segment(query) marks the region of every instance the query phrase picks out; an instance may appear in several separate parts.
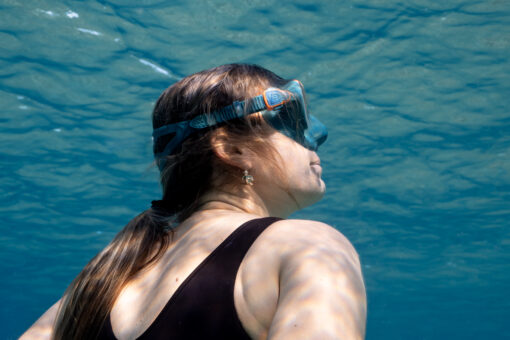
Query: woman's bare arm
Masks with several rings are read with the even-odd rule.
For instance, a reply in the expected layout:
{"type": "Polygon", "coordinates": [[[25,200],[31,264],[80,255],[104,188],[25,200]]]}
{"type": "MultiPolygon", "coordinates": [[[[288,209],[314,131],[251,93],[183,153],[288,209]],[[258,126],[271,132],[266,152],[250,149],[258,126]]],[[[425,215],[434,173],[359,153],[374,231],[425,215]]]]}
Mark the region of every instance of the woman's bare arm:
{"type": "Polygon", "coordinates": [[[55,321],[60,304],[61,300],[59,300],[51,307],[20,337],[20,340],[34,340],[51,339],[52,334],[55,321]]]}
{"type": "Polygon", "coordinates": [[[277,309],[272,321],[267,338],[273,340],[288,339],[363,339],[365,335],[366,313],[366,294],[358,255],[348,240],[341,234],[329,226],[317,222],[307,221],[308,225],[294,228],[295,232],[292,238],[295,242],[288,253],[284,255],[280,268],[280,292],[277,309]]]}

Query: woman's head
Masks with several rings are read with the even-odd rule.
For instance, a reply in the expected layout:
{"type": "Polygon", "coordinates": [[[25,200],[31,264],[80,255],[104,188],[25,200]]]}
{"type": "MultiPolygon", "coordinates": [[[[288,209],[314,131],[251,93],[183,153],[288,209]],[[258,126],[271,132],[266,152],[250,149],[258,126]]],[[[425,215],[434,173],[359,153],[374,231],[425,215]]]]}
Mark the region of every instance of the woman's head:
{"type": "MultiPolygon", "coordinates": [[[[185,219],[198,207],[200,198],[216,189],[235,191],[236,186],[249,187],[242,184],[243,170],[249,170],[255,177],[255,188],[264,196],[264,188],[269,188],[268,181],[272,180],[283,188],[298,188],[298,192],[319,191],[320,170],[316,164],[318,160],[316,154],[271,128],[262,118],[260,114],[253,114],[244,119],[235,119],[209,129],[202,129],[188,136],[166,159],[161,176],[165,212],[154,209],[147,210],[128,223],[109,245],[91,261],[69,287],[65,294],[59,311],[54,334],[54,339],[71,339],[96,338],[123,286],[141,270],[159,259],[165,253],[172,234],[168,232],[168,212],[178,221],[185,219]],[[316,165],[308,167],[308,163],[316,165]]],[[[288,82],[273,73],[255,65],[240,65],[234,64],[203,71],[185,78],[168,88],[158,100],[153,113],[153,129],[174,123],[189,120],[198,115],[218,110],[237,101],[245,100],[256,96],[269,87],[280,87],[288,82]]],[[[154,149],[156,153],[165,147],[172,136],[168,135],[155,139],[154,149]]],[[[294,195],[295,191],[287,196],[299,199],[310,195],[294,195]]],[[[264,197],[274,197],[269,189],[264,197]]]]}
{"type": "MultiPolygon", "coordinates": [[[[172,236],[168,231],[168,212],[178,222],[184,220],[198,207],[201,198],[215,190],[242,193],[250,190],[266,201],[273,200],[273,206],[293,198],[297,207],[312,203],[324,192],[324,184],[320,178],[321,171],[318,158],[314,151],[278,132],[267,124],[261,114],[251,114],[243,119],[234,119],[209,128],[201,129],[185,138],[166,158],[161,173],[164,212],[160,209],[149,209],[130,221],[108,246],[91,261],[69,287],[65,294],[59,311],[54,334],[54,339],[71,339],[96,338],[123,286],[141,270],[162,257],[172,236]],[[242,184],[243,171],[248,169],[255,178],[254,189],[242,184]]],[[[269,87],[281,87],[289,82],[258,66],[233,64],[222,66],[194,74],[169,87],[159,98],[153,112],[153,128],[157,129],[170,124],[189,120],[199,115],[219,110],[238,101],[243,101],[258,95],[269,87]]],[[[173,136],[168,134],[155,139],[154,152],[162,151],[173,136]]]]}
{"type": "MultiPolygon", "coordinates": [[[[260,150],[261,155],[273,156],[264,139],[272,133],[271,129],[254,116],[249,119],[236,120],[215,128],[205,129],[191,135],[170,155],[165,156],[165,165],[161,172],[161,180],[163,188],[163,199],[166,207],[179,215],[178,220],[185,218],[196,208],[196,203],[200,197],[215,185],[234,183],[241,173],[240,169],[221,161],[215,153],[215,144],[236,145],[260,150]]],[[[233,64],[218,67],[193,74],[170,86],[159,98],[153,112],[153,129],[169,124],[189,120],[201,114],[214,111],[238,101],[253,97],[268,87],[281,85],[285,80],[259,66],[233,64]]],[[[169,135],[158,139],[154,146],[155,153],[162,150],[173,136],[169,135]]]]}
{"type": "MultiPolygon", "coordinates": [[[[242,184],[240,180],[243,170],[248,170],[252,167],[242,160],[247,158],[237,157],[241,150],[247,150],[265,164],[266,169],[270,169],[284,187],[287,180],[280,167],[281,157],[272,144],[269,137],[275,132],[260,115],[252,114],[244,118],[231,120],[209,128],[205,128],[194,132],[175,147],[169,155],[161,152],[170,144],[179,138],[173,133],[167,133],[155,139],[154,152],[158,155],[165,154],[162,158],[157,160],[161,166],[161,179],[163,187],[163,199],[166,208],[177,215],[177,221],[186,218],[197,206],[200,197],[211,189],[219,186],[231,188],[242,184]]],[[[259,95],[269,87],[278,88],[288,83],[288,81],[259,66],[242,64],[230,64],[199,72],[183,79],[165,90],[157,102],[153,114],[153,129],[160,130],[171,124],[190,120],[198,116],[217,111],[236,102],[244,101],[259,95]]]]}

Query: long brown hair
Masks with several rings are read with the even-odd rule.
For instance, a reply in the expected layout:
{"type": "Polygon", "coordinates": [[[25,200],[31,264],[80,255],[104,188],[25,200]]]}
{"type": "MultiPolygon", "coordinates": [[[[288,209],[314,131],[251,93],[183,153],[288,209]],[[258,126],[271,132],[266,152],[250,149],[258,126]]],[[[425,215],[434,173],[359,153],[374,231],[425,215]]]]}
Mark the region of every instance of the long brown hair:
{"type": "MultiPolygon", "coordinates": [[[[273,131],[256,114],[246,119],[240,119],[191,135],[175,153],[166,157],[166,164],[161,173],[164,209],[152,208],[143,212],[132,220],[118,233],[110,244],[90,261],[69,286],[62,299],[53,334],[54,339],[96,339],[116,300],[125,284],[144,268],[156,262],[164,254],[171,239],[171,228],[186,219],[198,208],[200,197],[219,183],[228,184],[239,182],[241,170],[220,161],[213,151],[212,134],[222,134],[227,142],[249,148],[272,163],[276,164],[275,152],[265,140],[273,131]]],[[[157,101],[152,115],[153,129],[172,123],[190,119],[200,114],[215,111],[238,100],[245,100],[259,94],[265,88],[285,84],[285,80],[260,66],[243,64],[229,64],[196,73],[183,79],[166,89],[157,101]]],[[[165,145],[154,145],[155,152],[165,145]]]]}

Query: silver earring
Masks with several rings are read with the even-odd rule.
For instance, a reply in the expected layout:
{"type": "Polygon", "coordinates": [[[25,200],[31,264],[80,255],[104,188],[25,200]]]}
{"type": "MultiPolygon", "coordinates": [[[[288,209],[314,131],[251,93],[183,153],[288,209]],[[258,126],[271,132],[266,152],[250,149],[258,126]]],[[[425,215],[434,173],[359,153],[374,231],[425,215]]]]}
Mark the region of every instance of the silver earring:
{"type": "Polygon", "coordinates": [[[244,175],[242,177],[243,182],[247,185],[253,186],[254,180],[253,176],[248,173],[248,170],[244,170],[244,175]]]}

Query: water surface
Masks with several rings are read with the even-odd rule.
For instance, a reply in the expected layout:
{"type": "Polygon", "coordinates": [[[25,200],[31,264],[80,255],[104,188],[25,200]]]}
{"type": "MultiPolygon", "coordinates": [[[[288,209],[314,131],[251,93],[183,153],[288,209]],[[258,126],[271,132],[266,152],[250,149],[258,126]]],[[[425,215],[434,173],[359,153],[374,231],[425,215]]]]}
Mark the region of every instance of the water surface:
{"type": "Polygon", "coordinates": [[[328,125],[331,135],[321,151],[328,192],[323,201],[294,216],[321,220],[334,226],[348,237],[360,253],[368,294],[367,339],[510,339],[505,321],[509,320],[510,176],[510,4],[507,0],[385,1],[296,1],[285,3],[273,0],[233,1],[57,1],[53,0],[25,1],[0,1],[0,173],[0,273],[0,302],[1,338],[14,339],[62,294],[69,282],[95,253],[104,247],[121,227],[160,196],[156,170],[152,167],[150,110],[163,89],[187,74],[228,62],[258,63],[287,78],[298,78],[306,85],[313,113],[328,125]]]}

